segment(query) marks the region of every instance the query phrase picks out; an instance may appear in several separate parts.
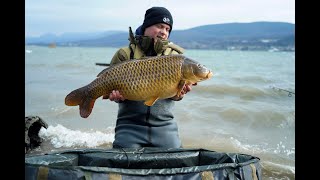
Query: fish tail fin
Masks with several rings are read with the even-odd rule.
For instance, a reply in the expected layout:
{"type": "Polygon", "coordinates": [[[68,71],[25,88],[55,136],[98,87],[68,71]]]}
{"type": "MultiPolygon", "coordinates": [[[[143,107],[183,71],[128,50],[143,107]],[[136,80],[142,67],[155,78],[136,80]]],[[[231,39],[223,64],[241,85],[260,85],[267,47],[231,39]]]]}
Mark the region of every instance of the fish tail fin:
{"type": "Polygon", "coordinates": [[[86,87],[82,87],[82,88],[77,89],[68,94],[65,99],[65,104],[69,106],[75,106],[79,105],[80,115],[81,117],[86,118],[91,114],[94,104],[96,99],[86,95],[87,93],[87,89],[86,87]]]}
{"type": "Polygon", "coordinates": [[[85,98],[82,104],[79,105],[80,115],[81,117],[86,118],[91,114],[94,104],[96,99],[90,98],[85,98]]]}
{"type": "Polygon", "coordinates": [[[83,99],[85,96],[86,92],[86,88],[84,87],[77,89],[68,94],[65,98],[65,105],[70,106],[76,106],[82,103],[83,99]]]}

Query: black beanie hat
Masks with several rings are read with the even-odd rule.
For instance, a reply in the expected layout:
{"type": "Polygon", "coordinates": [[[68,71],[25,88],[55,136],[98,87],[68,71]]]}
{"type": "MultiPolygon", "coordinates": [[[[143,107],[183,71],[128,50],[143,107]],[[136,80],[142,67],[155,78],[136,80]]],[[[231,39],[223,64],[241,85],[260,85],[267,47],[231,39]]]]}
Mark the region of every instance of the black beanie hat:
{"type": "Polygon", "coordinates": [[[145,30],[148,27],[158,23],[164,23],[169,25],[170,26],[170,30],[169,33],[171,33],[173,22],[172,16],[171,14],[166,8],[162,7],[153,7],[149,9],[148,9],[145,14],[145,18],[143,23],[141,27],[141,30],[143,34],[145,30]]]}

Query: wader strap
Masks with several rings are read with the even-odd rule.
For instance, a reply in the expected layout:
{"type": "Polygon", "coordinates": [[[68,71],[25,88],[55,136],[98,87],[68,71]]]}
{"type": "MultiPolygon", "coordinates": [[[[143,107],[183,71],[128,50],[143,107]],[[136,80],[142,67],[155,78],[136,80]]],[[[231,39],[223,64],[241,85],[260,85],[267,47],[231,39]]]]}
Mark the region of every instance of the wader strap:
{"type": "Polygon", "coordinates": [[[37,180],[47,180],[48,178],[49,168],[47,167],[40,166],[38,169],[37,180]]]}
{"type": "Polygon", "coordinates": [[[254,164],[250,164],[250,165],[252,172],[252,179],[254,180],[258,180],[258,178],[256,172],[256,168],[254,164]]]}
{"type": "Polygon", "coordinates": [[[108,176],[108,180],[122,180],[122,178],[121,174],[111,173],[109,173],[108,176]]]}
{"type": "Polygon", "coordinates": [[[212,171],[204,171],[200,173],[201,177],[202,180],[214,180],[214,176],[212,171]]]}
{"type": "MultiPolygon", "coordinates": [[[[134,52],[131,45],[135,45],[136,43],[133,32],[132,33],[132,29],[133,28],[129,27],[129,36],[128,40],[130,41],[129,47],[130,49],[130,53],[129,59],[133,59],[134,57],[134,52]]],[[[127,53],[126,51],[127,55],[129,55],[128,53],[127,53]]]]}
{"type": "Polygon", "coordinates": [[[132,45],[129,45],[130,51],[130,59],[133,59],[134,57],[134,52],[131,46],[132,45]]]}

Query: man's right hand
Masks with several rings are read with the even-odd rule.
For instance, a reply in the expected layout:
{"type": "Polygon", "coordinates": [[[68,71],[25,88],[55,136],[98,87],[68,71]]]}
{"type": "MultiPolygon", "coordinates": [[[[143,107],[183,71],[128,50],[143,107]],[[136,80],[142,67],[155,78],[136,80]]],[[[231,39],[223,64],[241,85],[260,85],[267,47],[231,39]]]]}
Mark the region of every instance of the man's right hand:
{"type": "Polygon", "coordinates": [[[124,101],[125,99],[120,93],[118,90],[114,90],[109,94],[109,98],[108,95],[105,95],[101,98],[106,99],[110,99],[108,100],[118,102],[120,101],[124,101]]]}

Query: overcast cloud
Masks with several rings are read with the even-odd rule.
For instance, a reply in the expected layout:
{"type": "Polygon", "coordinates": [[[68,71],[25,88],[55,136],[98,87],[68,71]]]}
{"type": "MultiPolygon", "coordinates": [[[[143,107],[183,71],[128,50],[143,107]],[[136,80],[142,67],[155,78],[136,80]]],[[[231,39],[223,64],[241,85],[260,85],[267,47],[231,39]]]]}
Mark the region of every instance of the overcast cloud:
{"type": "Polygon", "coordinates": [[[32,36],[38,36],[47,33],[53,33],[58,35],[67,32],[89,32],[115,30],[127,31],[129,26],[135,29],[143,22],[145,11],[152,6],[164,6],[172,13],[174,20],[173,30],[178,30],[186,29],[202,25],[223,23],[238,22],[271,21],[295,23],[295,0],[138,0],[134,1],[130,0],[92,0],[88,1],[70,0],[25,0],[25,32],[27,37],[32,36]]]}

